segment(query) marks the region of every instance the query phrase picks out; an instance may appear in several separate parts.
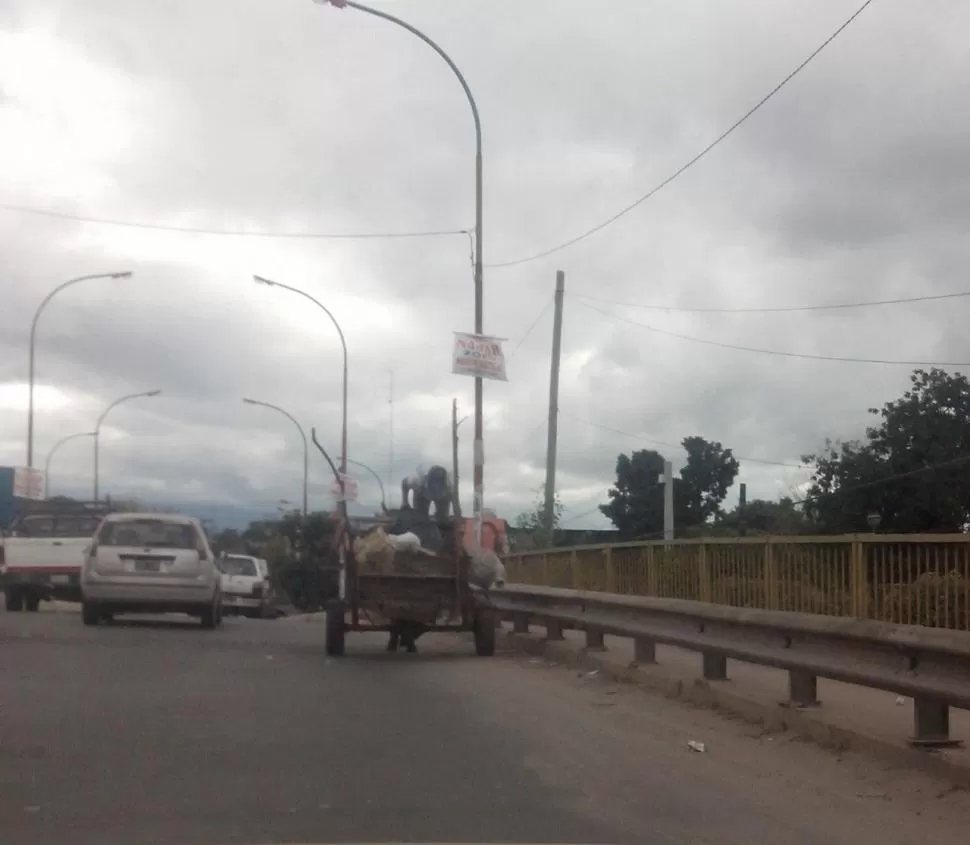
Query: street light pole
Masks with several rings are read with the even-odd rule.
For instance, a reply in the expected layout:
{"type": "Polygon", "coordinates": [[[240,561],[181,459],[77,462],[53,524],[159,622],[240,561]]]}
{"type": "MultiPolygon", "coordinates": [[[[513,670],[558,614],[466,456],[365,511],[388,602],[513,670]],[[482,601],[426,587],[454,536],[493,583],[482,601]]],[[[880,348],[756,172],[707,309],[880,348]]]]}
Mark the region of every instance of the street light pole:
{"type": "Polygon", "coordinates": [[[347,345],[342,329],[331,311],[314,297],[302,290],[255,274],[252,278],[258,283],[287,290],[305,297],[319,307],[330,319],[336,329],[342,346],[343,354],[342,393],[342,424],[340,473],[345,475],[347,467],[348,407],[348,360],[347,345]]]}
{"type": "Polygon", "coordinates": [[[304,430],[300,424],[291,414],[281,407],[265,402],[249,398],[243,398],[242,401],[246,404],[265,407],[274,410],[288,418],[297,428],[301,436],[303,443],[303,481],[302,504],[303,515],[307,517],[308,511],[308,442],[304,430]]]}
{"type": "MultiPolygon", "coordinates": [[[[474,264],[475,334],[483,335],[483,172],[482,131],[478,107],[468,84],[458,67],[446,52],[428,36],[412,25],[389,13],[349,0],[314,0],[318,3],[332,5],[339,8],[348,7],[398,25],[417,37],[437,53],[449,67],[457,79],[465,94],[472,112],[476,139],[475,174],[475,251],[474,264]]],[[[474,488],[473,509],[476,537],[479,547],[481,544],[482,516],[484,501],[483,389],[483,380],[481,376],[475,376],[475,404],[473,484],[474,488]]]]}
{"type": "Polygon", "coordinates": [[[158,395],[163,391],[159,390],[129,394],[121,397],[110,404],[102,413],[98,419],[93,433],[94,441],[94,467],[93,490],[93,498],[94,502],[99,502],[99,451],[100,429],[105,418],[110,411],[122,403],[135,399],[153,397],[158,395]]]}
{"type": "Polygon", "coordinates": [[[95,432],[81,432],[69,435],[57,441],[50,450],[47,456],[45,466],[44,495],[45,499],[49,498],[50,482],[50,468],[52,459],[54,455],[61,446],[75,439],[95,436],[95,432]]]}
{"type": "Polygon", "coordinates": [[[57,294],[66,288],[81,282],[92,280],[109,278],[113,279],[130,278],[133,274],[129,271],[111,273],[91,274],[73,278],[55,287],[41,302],[36,310],[32,321],[29,338],[28,412],[27,433],[27,468],[33,468],[34,415],[35,361],[35,352],[36,330],[40,316],[51,299],[57,294]]]}

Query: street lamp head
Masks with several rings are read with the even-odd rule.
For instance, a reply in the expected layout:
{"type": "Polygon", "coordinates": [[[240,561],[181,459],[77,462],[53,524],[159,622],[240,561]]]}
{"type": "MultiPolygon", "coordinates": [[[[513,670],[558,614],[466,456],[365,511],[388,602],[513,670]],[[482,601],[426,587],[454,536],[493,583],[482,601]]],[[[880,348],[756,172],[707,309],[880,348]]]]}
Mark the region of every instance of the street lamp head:
{"type": "Polygon", "coordinates": [[[277,284],[274,281],[259,275],[253,274],[253,279],[256,283],[270,286],[274,286],[277,284]]]}
{"type": "Polygon", "coordinates": [[[314,4],[327,6],[328,5],[332,6],[336,8],[345,8],[347,4],[347,0],[313,0],[314,4]]]}
{"type": "Polygon", "coordinates": [[[109,274],[109,277],[113,279],[122,279],[129,278],[133,276],[133,271],[123,271],[109,274]]]}
{"type": "Polygon", "coordinates": [[[259,404],[256,400],[249,398],[243,397],[242,401],[247,404],[254,405],[259,404]]]}
{"type": "Polygon", "coordinates": [[[160,395],[163,390],[157,389],[155,390],[149,391],[142,394],[145,397],[152,397],[160,395]]]}

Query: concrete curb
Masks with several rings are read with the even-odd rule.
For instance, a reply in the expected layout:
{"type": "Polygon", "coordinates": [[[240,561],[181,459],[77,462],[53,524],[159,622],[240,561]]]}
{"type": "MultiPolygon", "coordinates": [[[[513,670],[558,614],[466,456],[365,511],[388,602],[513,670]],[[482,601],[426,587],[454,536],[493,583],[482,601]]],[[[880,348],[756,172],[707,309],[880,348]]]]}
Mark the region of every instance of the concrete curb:
{"type": "Polygon", "coordinates": [[[970,767],[944,758],[931,751],[923,751],[827,723],[813,717],[810,710],[801,710],[755,701],[700,678],[691,682],[665,675],[662,664],[651,664],[648,671],[641,670],[635,663],[625,664],[610,659],[609,653],[590,651],[566,641],[550,640],[539,634],[518,634],[506,631],[504,639],[506,645],[520,652],[540,656],[573,668],[598,671],[607,678],[626,683],[699,707],[724,712],[750,723],[762,726],[769,732],[788,732],[828,749],[860,751],[902,768],[918,769],[961,788],[970,789],[970,767]]]}

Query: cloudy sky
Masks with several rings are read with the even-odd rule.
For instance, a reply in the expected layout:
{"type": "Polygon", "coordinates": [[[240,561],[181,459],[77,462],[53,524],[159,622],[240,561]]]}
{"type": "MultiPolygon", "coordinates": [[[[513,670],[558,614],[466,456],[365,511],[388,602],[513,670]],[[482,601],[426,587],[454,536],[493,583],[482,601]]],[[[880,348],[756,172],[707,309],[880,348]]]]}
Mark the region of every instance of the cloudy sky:
{"type": "MultiPolygon", "coordinates": [[[[751,498],[784,495],[808,478],[799,458],[831,438],[861,435],[869,408],[903,392],[911,366],[819,360],[732,349],[688,339],[805,355],[948,363],[970,362],[965,299],[826,310],[760,312],[692,311],[838,304],[963,292],[970,258],[970,52],[970,7],[960,0],[877,0],[749,121],[671,184],[611,225],[568,248],[523,263],[611,217],[676,171],[761,99],[856,10],[862,0],[480,0],[373,0],[436,38],[462,69],[480,105],[485,146],[485,331],[507,339],[509,382],[485,382],[486,503],[508,518],[529,505],[543,480],[554,273],[566,271],[558,487],[569,527],[606,526],[598,514],[619,452],[655,447],[679,465],[683,436],[698,434],[735,449],[751,498]]],[[[132,401],[112,411],[103,428],[102,489],[162,501],[218,502],[267,509],[299,497],[302,446],[293,424],[275,412],[242,404],[243,395],[283,406],[336,453],[339,446],[341,347],[327,316],[299,296],[253,284],[255,272],[306,290],[330,308],[346,332],[350,365],[350,455],[395,484],[419,463],[449,462],[451,398],[463,417],[472,413],[472,381],[450,373],[451,332],[474,327],[469,229],[474,220],[472,123],[461,89],[438,56],[406,31],[362,13],[296,0],[86,0],[0,0],[0,237],[3,247],[0,329],[0,465],[24,463],[28,331],[34,310],[52,286],[80,274],[132,270],[132,279],[85,281],[52,299],[38,327],[36,464],[60,437],[89,430],[107,404],[127,393],[161,389],[160,397],[132,401]],[[417,232],[445,233],[409,239],[268,236],[417,232]]],[[[62,447],[52,463],[52,492],[87,493],[91,483],[91,442],[83,437],[62,447]]],[[[463,500],[470,505],[471,418],[461,425],[463,500]]],[[[328,503],[325,464],[311,455],[311,505],[328,503]]],[[[364,478],[360,497],[376,502],[376,488],[364,478]]]]}

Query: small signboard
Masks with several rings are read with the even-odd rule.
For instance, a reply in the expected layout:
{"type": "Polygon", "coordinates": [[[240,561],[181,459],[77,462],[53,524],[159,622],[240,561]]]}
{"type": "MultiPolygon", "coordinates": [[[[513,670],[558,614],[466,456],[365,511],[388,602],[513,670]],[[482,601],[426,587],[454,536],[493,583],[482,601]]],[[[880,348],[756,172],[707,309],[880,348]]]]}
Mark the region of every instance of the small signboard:
{"type": "Polygon", "coordinates": [[[25,467],[15,467],[14,471],[12,495],[16,498],[34,500],[44,500],[44,473],[37,469],[25,467]]]}
{"type": "MultiPolygon", "coordinates": [[[[344,495],[347,501],[354,502],[358,502],[359,488],[357,479],[344,473],[342,477],[344,488],[344,495]]],[[[340,485],[335,478],[331,483],[331,494],[337,502],[341,500],[341,494],[340,485]]]]}
{"type": "Polygon", "coordinates": [[[454,332],[453,364],[452,373],[507,382],[506,365],[502,344],[505,339],[488,336],[454,332]]]}

